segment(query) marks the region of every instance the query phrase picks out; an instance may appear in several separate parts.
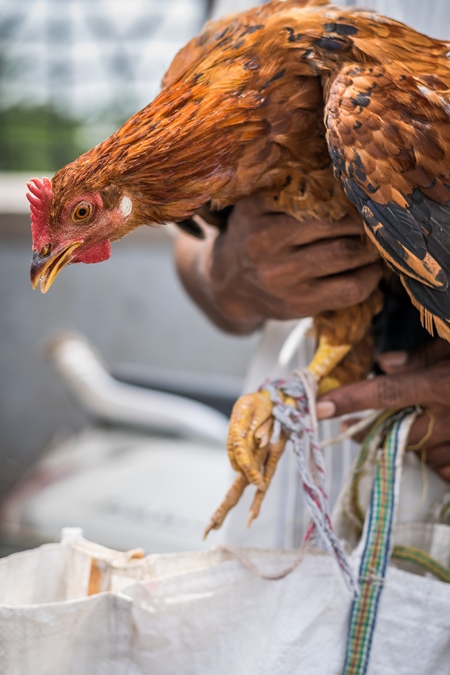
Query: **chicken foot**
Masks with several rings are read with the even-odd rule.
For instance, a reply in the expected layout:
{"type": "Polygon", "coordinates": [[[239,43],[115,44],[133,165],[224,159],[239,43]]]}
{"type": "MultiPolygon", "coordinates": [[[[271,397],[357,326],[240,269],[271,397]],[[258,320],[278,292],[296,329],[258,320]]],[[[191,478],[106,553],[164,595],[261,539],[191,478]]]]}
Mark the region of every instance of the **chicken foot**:
{"type": "MultiPolygon", "coordinates": [[[[267,391],[261,391],[254,394],[245,395],[239,399],[233,410],[230,422],[230,430],[228,438],[228,454],[232,467],[239,473],[220,506],[215,512],[205,530],[204,539],[212,529],[219,529],[229,511],[237,504],[245,489],[250,484],[255,484],[257,488],[248,516],[247,527],[258,516],[265,494],[274,474],[277,465],[285,446],[284,434],[280,434],[280,438],[274,443],[270,442],[273,424],[272,411],[272,404],[267,391]]],[[[286,399],[293,405],[293,399],[286,399]]]]}
{"type": "MultiPolygon", "coordinates": [[[[273,427],[272,404],[268,390],[263,390],[255,393],[247,394],[239,398],[234,407],[231,415],[227,445],[228,456],[233,469],[239,473],[222,502],[211,518],[204,532],[204,540],[211,530],[220,528],[227,514],[238,502],[247,486],[252,483],[257,489],[249,511],[247,522],[247,528],[259,514],[262,503],[279,461],[285,449],[286,438],[282,431],[279,438],[274,444],[270,442],[273,427]]],[[[334,383],[334,379],[327,377],[351,349],[351,345],[331,345],[325,337],[321,337],[317,350],[308,368],[312,373],[317,383],[325,381],[328,388],[339,385],[334,383]]],[[[287,405],[296,406],[295,401],[278,390],[278,395],[287,405]]]]}
{"type": "MultiPolygon", "coordinates": [[[[258,392],[245,395],[238,399],[232,411],[227,445],[228,455],[233,469],[239,473],[221,504],[212,516],[204,532],[204,540],[212,529],[219,529],[228,513],[238,502],[247,486],[252,483],[257,489],[250,508],[247,523],[247,528],[258,517],[262,503],[286,444],[286,436],[281,432],[277,441],[270,443],[273,428],[272,405],[268,391],[263,390],[258,392]]],[[[322,349],[323,359],[327,359],[329,373],[336,364],[348,351],[343,352],[342,346],[334,354],[330,351],[330,347],[327,343],[322,349]]],[[[320,367],[321,359],[315,357],[312,363],[314,376],[318,378],[326,366],[320,367]]],[[[278,390],[279,397],[288,405],[295,407],[295,401],[278,390]]]]}
{"type": "MultiPolygon", "coordinates": [[[[263,390],[242,396],[235,404],[231,415],[227,445],[229,459],[233,469],[239,473],[223,501],[212,517],[205,531],[205,538],[211,529],[218,529],[228,513],[237,503],[248,484],[256,485],[257,490],[249,514],[247,523],[248,527],[259,513],[265,495],[285,446],[286,438],[282,433],[276,442],[270,443],[273,428],[272,405],[268,391],[263,390]]],[[[365,302],[342,310],[324,313],[315,319],[315,328],[319,337],[317,349],[308,369],[312,374],[318,387],[318,393],[322,394],[340,385],[339,379],[348,369],[351,376],[360,379],[369,373],[371,365],[371,356],[373,349],[369,329],[372,319],[383,307],[383,296],[377,288],[365,302]],[[345,363],[352,355],[355,363],[345,363]]],[[[277,390],[278,396],[288,405],[296,407],[295,401],[277,390]]]]}

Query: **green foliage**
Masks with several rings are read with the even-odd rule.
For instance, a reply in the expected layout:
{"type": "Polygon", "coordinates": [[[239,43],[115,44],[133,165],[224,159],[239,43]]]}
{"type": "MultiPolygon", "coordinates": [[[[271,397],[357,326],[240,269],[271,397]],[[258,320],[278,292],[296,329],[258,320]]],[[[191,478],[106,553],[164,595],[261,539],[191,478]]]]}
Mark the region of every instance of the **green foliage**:
{"type": "Polygon", "coordinates": [[[86,149],[82,147],[79,139],[81,126],[80,122],[62,114],[50,105],[32,107],[16,106],[0,111],[0,171],[24,171],[32,169],[44,172],[52,172],[74,159],[86,149]]]}

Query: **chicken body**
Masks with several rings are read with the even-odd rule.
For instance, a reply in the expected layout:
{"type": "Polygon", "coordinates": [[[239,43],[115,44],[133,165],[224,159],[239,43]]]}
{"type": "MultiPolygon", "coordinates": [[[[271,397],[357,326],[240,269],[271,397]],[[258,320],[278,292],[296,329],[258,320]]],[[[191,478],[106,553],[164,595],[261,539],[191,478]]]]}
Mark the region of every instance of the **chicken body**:
{"type": "MultiPolygon", "coordinates": [[[[356,210],[361,214],[369,240],[400,278],[413,303],[420,309],[425,326],[450,341],[450,123],[450,44],[428,38],[399,23],[366,11],[345,11],[322,0],[273,1],[263,6],[209,25],[176,56],[165,77],[160,95],[104,142],[59,171],[50,183],[31,182],[33,242],[32,283],[45,292],[66,262],[97,262],[109,256],[109,244],[141,224],[184,222],[205,205],[219,210],[254,192],[263,193],[268,204],[295,217],[300,222],[311,217],[336,221],[356,210]]],[[[318,381],[330,378],[327,387],[366,375],[371,364],[369,328],[373,316],[382,308],[378,291],[363,305],[318,317],[319,354],[310,367],[318,381]],[[354,345],[357,349],[338,365],[354,345]]],[[[270,416],[270,406],[259,399],[236,414],[234,423],[242,438],[229,448],[232,461],[242,475],[241,483],[253,482],[262,493],[267,489],[270,454],[259,450],[270,416]],[[234,459],[244,451],[244,463],[234,459]]]]}

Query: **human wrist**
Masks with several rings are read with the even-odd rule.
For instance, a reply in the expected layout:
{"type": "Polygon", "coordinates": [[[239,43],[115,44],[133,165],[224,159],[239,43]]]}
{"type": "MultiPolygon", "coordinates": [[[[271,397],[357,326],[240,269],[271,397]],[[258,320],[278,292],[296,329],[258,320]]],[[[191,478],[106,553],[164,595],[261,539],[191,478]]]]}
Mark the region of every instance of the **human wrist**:
{"type": "Polygon", "coordinates": [[[253,314],[249,316],[237,288],[236,294],[229,286],[229,281],[222,283],[223,275],[214,273],[213,266],[219,261],[214,261],[214,247],[218,233],[210,227],[204,240],[199,241],[180,233],[175,245],[175,256],[177,269],[181,282],[192,299],[215,324],[220,329],[230,333],[243,335],[252,333],[263,324],[264,318],[253,314]]]}
{"type": "Polygon", "coordinates": [[[227,259],[222,253],[218,253],[218,238],[220,234],[214,233],[214,236],[207,238],[197,252],[196,271],[197,277],[202,285],[205,297],[211,312],[210,317],[221,329],[231,333],[244,335],[249,334],[261,327],[265,319],[261,315],[254,311],[254,300],[251,293],[245,293],[243,287],[245,283],[240,275],[236,273],[236,263],[227,259]]]}

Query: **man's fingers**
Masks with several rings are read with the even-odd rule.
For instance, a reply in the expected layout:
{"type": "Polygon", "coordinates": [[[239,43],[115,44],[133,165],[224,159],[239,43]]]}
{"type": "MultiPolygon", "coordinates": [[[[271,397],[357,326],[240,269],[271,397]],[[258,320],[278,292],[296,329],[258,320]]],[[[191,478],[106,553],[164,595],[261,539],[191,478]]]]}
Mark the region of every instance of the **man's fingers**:
{"type": "Polygon", "coordinates": [[[294,316],[298,315],[296,302],[304,306],[306,300],[310,311],[306,315],[315,316],[330,308],[330,298],[333,298],[333,311],[349,307],[365,301],[377,287],[383,274],[383,266],[379,263],[371,263],[352,271],[305,283],[305,290],[302,298],[297,295],[290,300],[291,311],[294,316]]]}
{"type": "Polygon", "coordinates": [[[439,474],[446,481],[450,482],[450,440],[448,442],[426,450],[426,463],[439,474]]]}
{"type": "Polygon", "coordinates": [[[313,219],[309,219],[299,222],[285,214],[268,215],[263,221],[269,223],[275,218],[278,225],[285,228],[285,244],[291,246],[304,246],[315,242],[344,237],[358,237],[368,247],[370,246],[365,236],[360,218],[349,217],[345,218],[340,221],[325,221],[313,219]]]}
{"type": "MultiPolygon", "coordinates": [[[[299,222],[285,214],[275,214],[268,217],[254,218],[251,222],[249,216],[243,217],[238,209],[236,213],[231,215],[229,221],[229,227],[235,226],[239,234],[240,239],[245,245],[254,260],[271,259],[274,255],[281,259],[286,256],[290,256],[297,250],[303,254],[303,263],[307,265],[309,260],[317,260],[314,270],[315,277],[323,259],[325,264],[329,258],[345,256],[346,260],[352,262],[352,257],[356,254],[364,253],[366,262],[380,259],[378,251],[352,227],[343,228],[343,232],[337,232],[331,228],[329,223],[309,222],[299,222]],[[258,229],[253,226],[254,220],[259,224],[258,229]],[[317,252],[312,246],[319,245],[317,252]]],[[[333,273],[325,269],[320,275],[324,276],[333,273]]],[[[359,266],[353,262],[353,267],[359,266]]]]}
{"type": "Polygon", "coordinates": [[[427,448],[426,453],[426,460],[430,467],[436,470],[438,470],[444,467],[449,466],[450,468],[450,438],[448,441],[430,448],[427,448]]]}
{"type": "Polygon", "coordinates": [[[429,372],[420,372],[422,373],[407,374],[395,376],[381,376],[373,379],[337,388],[319,399],[317,407],[318,418],[323,419],[330,417],[338,416],[368,409],[377,409],[400,408],[427,402],[434,400],[431,393],[432,379],[429,372]]]}
{"type": "Polygon", "coordinates": [[[306,279],[324,278],[360,268],[380,260],[380,256],[376,250],[366,244],[360,237],[350,236],[323,240],[304,246],[301,250],[304,269],[304,275],[306,279]]]}
{"type": "Polygon", "coordinates": [[[365,239],[362,220],[358,215],[348,216],[338,221],[328,221],[309,218],[300,222],[285,213],[279,212],[267,206],[262,195],[253,195],[239,201],[235,206],[229,220],[229,226],[233,227],[233,223],[238,223],[242,232],[243,226],[248,233],[260,233],[266,230],[278,231],[277,243],[281,241],[287,245],[304,245],[318,240],[346,236],[359,236],[365,239]]]}
{"type": "MultiPolygon", "coordinates": [[[[443,409],[435,408],[436,413],[431,410],[427,409],[424,414],[416,419],[411,429],[408,440],[408,450],[414,450],[418,445],[417,451],[420,451],[423,447],[427,448],[428,455],[430,458],[430,464],[435,468],[444,463],[450,464],[450,454],[443,454],[443,451],[435,452],[435,446],[442,448],[446,448],[446,453],[450,453],[450,417],[448,414],[448,409],[443,409]],[[440,464],[441,457],[444,458],[440,464]]],[[[342,421],[340,427],[340,431],[343,432],[361,420],[358,418],[353,418],[349,417],[342,421]]],[[[352,437],[357,442],[362,443],[367,435],[367,429],[352,437]]]]}
{"type": "Polygon", "coordinates": [[[450,483],[450,464],[447,465],[442,467],[437,470],[438,474],[440,475],[442,479],[450,483]]]}
{"type": "Polygon", "coordinates": [[[331,276],[326,278],[303,282],[303,292],[299,293],[298,286],[290,288],[290,292],[279,305],[283,305],[285,318],[296,318],[300,316],[315,316],[325,311],[329,311],[331,298],[333,303],[333,311],[345,308],[362,302],[368,298],[378,285],[383,273],[382,265],[378,263],[371,263],[347,273],[331,276]]]}
{"type": "Polygon", "coordinates": [[[367,409],[378,409],[399,408],[414,405],[422,405],[434,407],[441,416],[441,411],[447,411],[450,399],[450,360],[443,360],[428,368],[408,373],[381,376],[376,378],[338,388],[328,393],[319,399],[318,406],[318,413],[321,419],[328,417],[337,416],[367,409]]]}
{"type": "Polygon", "coordinates": [[[381,355],[378,360],[381,367],[387,374],[394,373],[405,373],[429,367],[444,359],[450,358],[450,344],[446,341],[439,338],[435,338],[419,348],[409,352],[404,351],[390,352],[381,355]]]}
{"type": "MultiPolygon", "coordinates": [[[[324,306],[328,302],[330,297],[334,298],[333,307],[334,310],[342,309],[362,302],[367,299],[377,286],[383,275],[383,266],[379,263],[371,263],[356,270],[326,278],[314,280],[311,286],[310,294],[325,298],[324,306]]],[[[323,307],[317,307],[313,314],[316,315],[323,311],[323,307]]]]}
{"type": "MultiPolygon", "coordinates": [[[[259,269],[260,278],[264,287],[270,288],[272,293],[284,298],[290,289],[295,289],[297,296],[299,285],[305,282],[311,283],[311,293],[315,294],[315,280],[320,274],[320,280],[341,283],[337,275],[363,268],[375,262],[380,257],[357,238],[353,237],[346,237],[339,239],[317,242],[289,252],[280,254],[273,254],[270,263],[259,269]]],[[[359,283],[359,278],[354,278],[355,288],[359,283]]]]}
{"type": "MultiPolygon", "coordinates": [[[[349,428],[361,421],[361,418],[357,417],[353,418],[346,417],[345,420],[341,421],[340,428],[340,433],[346,432],[349,428]]],[[[367,434],[367,428],[351,436],[354,441],[358,443],[363,443],[367,434]]]]}
{"type": "Polygon", "coordinates": [[[437,406],[426,410],[424,414],[417,418],[412,427],[409,435],[408,446],[418,446],[430,448],[432,446],[450,443],[450,417],[448,408],[444,408],[437,406]]]}

